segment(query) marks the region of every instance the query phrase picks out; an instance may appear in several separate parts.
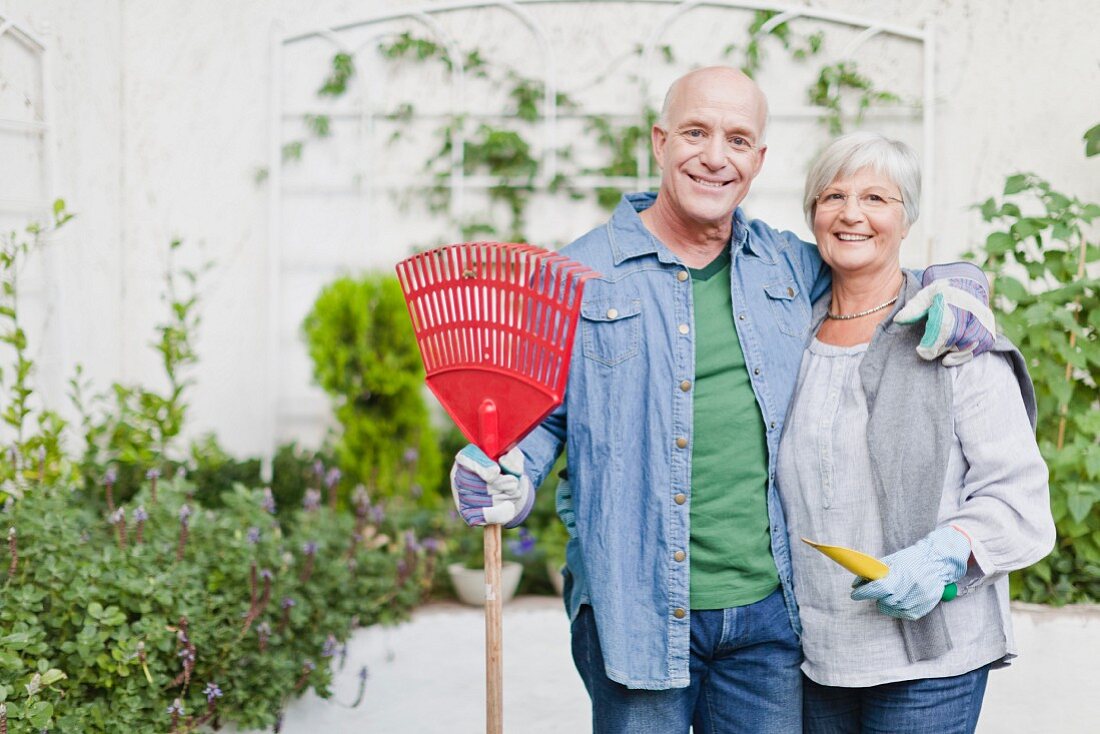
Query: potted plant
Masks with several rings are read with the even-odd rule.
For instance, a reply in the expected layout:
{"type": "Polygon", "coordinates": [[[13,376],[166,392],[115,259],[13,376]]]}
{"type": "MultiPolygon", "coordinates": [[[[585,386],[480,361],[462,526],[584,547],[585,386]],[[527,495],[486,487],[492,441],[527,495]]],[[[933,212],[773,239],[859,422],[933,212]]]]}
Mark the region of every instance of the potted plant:
{"type": "MultiPolygon", "coordinates": [[[[450,562],[447,567],[448,574],[458,599],[464,603],[476,606],[483,606],[485,602],[485,590],[483,534],[459,522],[451,535],[450,562]]],[[[528,552],[528,542],[533,548],[533,540],[527,541],[518,537],[508,537],[516,532],[506,529],[501,577],[501,593],[503,602],[508,602],[514,595],[522,577],[523,565],[513,557],[528,552]]]]}

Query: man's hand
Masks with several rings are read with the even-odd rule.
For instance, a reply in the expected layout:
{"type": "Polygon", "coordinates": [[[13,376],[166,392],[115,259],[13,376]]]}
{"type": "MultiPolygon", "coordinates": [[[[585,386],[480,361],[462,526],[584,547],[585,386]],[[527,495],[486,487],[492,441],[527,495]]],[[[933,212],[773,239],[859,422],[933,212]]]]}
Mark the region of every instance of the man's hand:
{"type": "Polygon", "coordinates": [[[881,560],[890,568],[889,574],[878,580],[869,582],[857,577],[851,600],[877,600],[878,611],[884,615],[907,620],[919,619],[932,610],[941,599],[946,586],[959,580],[965,574],[971,550],[968,537],[954,527],[948,526],[937,529],[913,545],[887,556],[881,560]]]}
{"type": "Polygon", "coordinates": [[[996,340],[994,317],[988,305],[988,282],[981,270],[972,264],[961,262],[931,266],[924,271],[923,287],[894,318],[895,322],[905,324],[916,322],[927,314],[928,319],[923,338],[917,349],[918,355],[927,360],[933,360],[942,355],[944,366],[955,366],[969,361],[972,357],[989,350],[996,340]]]}
{"type": "Polygon", "coordinates": [[[535,493],[523,469],[524,457],[519,448],[514,448],[495,462],[476,446],[470,444],[463,448],[457,455],[450,474],[452,493],[456,508],[468,526],[479,526],[489,524],[503,524],[507,527],[513,527],[521,523],[530,512],[533,505],[535,493]]]}

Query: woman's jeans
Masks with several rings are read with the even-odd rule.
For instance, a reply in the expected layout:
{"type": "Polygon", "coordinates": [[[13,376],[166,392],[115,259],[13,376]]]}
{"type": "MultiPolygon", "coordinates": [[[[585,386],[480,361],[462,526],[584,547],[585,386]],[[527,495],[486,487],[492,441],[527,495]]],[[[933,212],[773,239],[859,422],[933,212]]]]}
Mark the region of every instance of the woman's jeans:
{"type": "Polygon", "coordinates": [[[798,734],[801,730],[801,651],[784,606],[780,590],[759,602],[739,608],[691,611],[690,686],[683,688],[660,690],[629,689],[606,676],[592,607],[583,605],[572,625],[572,648],[574,661],[592,700],[594,734],[686,734],[691,726],[695,734],[798,734]]]}
{"type": "Polygon", "coordinates": [[[804,677],[804,721],[806,734],[971,734],[975,730],[981,709],[990,665],[985,666],[955,677],[918,679],[860,688],[822,686],[804,677]]]}

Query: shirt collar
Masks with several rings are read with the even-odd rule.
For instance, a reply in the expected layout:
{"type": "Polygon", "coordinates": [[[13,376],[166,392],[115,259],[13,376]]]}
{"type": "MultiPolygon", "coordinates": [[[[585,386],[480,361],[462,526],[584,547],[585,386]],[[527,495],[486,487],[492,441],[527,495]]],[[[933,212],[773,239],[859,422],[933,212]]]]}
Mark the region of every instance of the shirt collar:
{"type": "MultiPolygon", "coordinates": [[[[654,253],[662,263],[679,264],[679,259],[646,228],[639,215],[656,202],[657,194],[652,192],[626,193],[615,210],[609,223],[609,236],[614,262],[616,266],[628,259],[654,253]]],[[[733,221],[731,251],[742,250],[747,254],[761,255],[753,249],[749,234],[748,219],[739,206],[732,215],[733,221]]]]}

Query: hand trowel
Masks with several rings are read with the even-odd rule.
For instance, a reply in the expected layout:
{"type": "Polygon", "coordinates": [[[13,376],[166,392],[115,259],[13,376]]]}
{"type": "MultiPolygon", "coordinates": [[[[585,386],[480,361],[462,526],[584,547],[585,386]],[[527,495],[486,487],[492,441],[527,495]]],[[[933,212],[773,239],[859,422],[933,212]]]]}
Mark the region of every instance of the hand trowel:
{"type": "MultiPolygon", "coordinates": [[[[815,542],[803,537],[802,541],[814,548],[850,572],[858,576],[872,581],[885,577],[889,572],[889,567],[880,560],[870,555],[842,546],[828,545],[815,542]]],[[[945,587],[941,600],[950,601],[957,596],[957,584],[951,583],[945,587]]]]}

